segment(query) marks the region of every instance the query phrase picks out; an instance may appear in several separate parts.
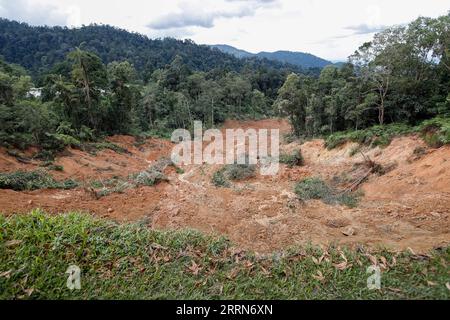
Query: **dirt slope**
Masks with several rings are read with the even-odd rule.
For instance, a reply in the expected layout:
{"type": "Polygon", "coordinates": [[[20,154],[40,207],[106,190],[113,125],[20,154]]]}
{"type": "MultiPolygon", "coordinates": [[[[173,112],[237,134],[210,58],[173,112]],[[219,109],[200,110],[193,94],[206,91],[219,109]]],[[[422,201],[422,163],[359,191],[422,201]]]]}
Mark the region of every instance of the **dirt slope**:
{"type": "MultiPolygon", "coordinates": [[[[168,172],[169,180],[154,187],[143,187],[127,190],[122,194],[113,194],[96,200],[81,188],[74,190],[44,190],[29,192],[16,192],[9,190],[0,190],[0,211],[8,214],[26,212],[36,207],[55,213],[73,210],[80,210],[122,221],[145,219],[151,228],[194,228],[206,232],[224,234],[241,247],[267,252],[310,242],[318,244],[338,243],[349,244],[365,244],[400,249],[409,247],[418,252],[450,243],[450,146],[428,150],[418,136],[396,138],[387,148],[363,149],[364,154],[383,166],[389,166],[394,169],[382,176],[372,175],[362,186],[365,195],[358,207],[352,209],[342,206],[325,204],[320,201],[299,202],[293,193],[293,187],[296,181],[316,175],[328,180],[354,173],[356,165],[364,160],[360,153],[350,157],[355,145],[350,143],[333,150],[325,150],[323,140],[312,140],[300,146],[297,142],[280,146],[286,153],[300,148],[306,160],[306,166],[291,168],[282,165],[278,175],[272,177],[260,176],[235,184],[230,188],[217,188],[211,185],[211,176],[219,166],[193,165],[183,167],[184,173],[179,175],[173,170],[168,172]],[[414,151],[419,146],[425,147],[425,154],[415,156],[414,151]]],[[[59,179],[71,177],[84,181],[119,176],[125,177],[145,169],[149,164],[163,156],[170,154],[172,143],[162,140],[150,139],[143,145],[135,146],[134,137],[117,136],[110,139],[129,150],[131,154],[119,154],[108,150],[100,152],[95,156],[76,150],[69,150],[58,158],[56,163],[64,166],[64,172],[53,174],[59,179]]],[[[233,121],[226,122],[223,128],[279,128],[282,134],[290,132],[287,121],[273,120],[243,122],[233,121]]],[[[2,150],[0,154],[0,171],[33,170],[39,164],[22,164],[2,150]]]]}

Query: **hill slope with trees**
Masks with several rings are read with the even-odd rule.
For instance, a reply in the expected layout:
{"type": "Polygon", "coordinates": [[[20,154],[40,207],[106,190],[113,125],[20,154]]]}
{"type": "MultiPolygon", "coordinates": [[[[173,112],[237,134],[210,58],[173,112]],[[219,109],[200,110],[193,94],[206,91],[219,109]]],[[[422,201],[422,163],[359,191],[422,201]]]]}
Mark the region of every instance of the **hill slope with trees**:
{"type": "Polygon", "coordinates": [[[18,64],[24,67],[34,76],[38,75],[48,70],[57,63],[63,61],[68,53],[83,43],[83,49],[95,53],[106,64],[116,61],[128,61],[134,65],[140,76],[147,79],[153,71],[172,62],[176,56],[180,56],[188,68],[197,71],[206,71],[216,68],[222,68],[232,71],[240,72],[245,69],[272,68],[279,70],[286,69],[297,72],[302,72],[300,67],[279,62],[252,58],[242,60],[204,45],[198,45],[190,40],[182,41],[170,38],[160,39],[150,39],[146,36],[106,25],[91,25],[78,28],[35,26],[4,19],[0,19],[0,54],[8,62],[18,64]]]}
{"type": "MultiPolygon", "coordinates": [[[[364,44],[349,58],[348,63],[339,68],[332,66],[328,66],[322,70],[318,80],[298,74],[290,74],[279,92],[275,107],[290,118],[297,135],[315,136],[331,134],[337,131],[362,129],[379,124],[378,132],[385,130],[384,125],[398,122],[413,124],[436,116],[445,117],[450,116],[450,14],[436,19],[421,17],[407,25],[393,27],[375,35],[372,41],[364,44]]],[[[450,141],[450,124],[447,125],[445,141],[450,141]]]]}

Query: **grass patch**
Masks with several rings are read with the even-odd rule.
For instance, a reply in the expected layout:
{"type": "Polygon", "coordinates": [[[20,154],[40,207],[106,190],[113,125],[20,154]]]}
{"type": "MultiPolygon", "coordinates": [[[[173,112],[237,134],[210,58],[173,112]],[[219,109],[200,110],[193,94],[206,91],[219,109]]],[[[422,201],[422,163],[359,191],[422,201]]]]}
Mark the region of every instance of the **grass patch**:
{"type": "Polygon", "coordinates": [[[72,189],[78,187],[79,183],[71,179],[63,181],[57,181],[47,172],[43,170],[37,170],[35,171],[20,171],[9,173],[0,173],[0,189],[11,189],[17,191],[29,191],[41,189],[72,189]]]}
{"type": "Polygon", "coordinates": [[[293,249],[277,254],[257,257],[251,252],[236,253],[227,239],[209,237],[193,231],[181,231],[163,232],[150,229],[142,223],[120,225],[110,221],[96,219],[90,216],[75,213],[49,216],[37,210],[27,215],[0,216],[0,299],[334,299],[448,299],[450,291],[446,288],[450,248],[434,251],[426,256],[416,256],[410,253],[395,254],[385,251],[370,252],[362,248],[356,251],[332,247],[325,249],[310,247],[293,249]],[[373,264],[373,258],[382,266],[381,281],[381,290],[368,290],[366,268],[373,264]],[[81,289],[70,291],[66,286],[68,276],[65,272],[71,264],[81,268],[81,289]],[[342,265],[344,255],[347,262],[342,265]]]}
{"type": "Polygon", "coordinates": [[[291,154],[281,154],[279,158],[279,162],[287,165],[291,168],[295,166],[300,166],[304,165],[304,159],[302,155],[301,150],[296,150],[298,151],[295,151],[291,154]]]}
{"type": "Polygon", "coordinates": [[[340,204],[345,205],[352,208],[356,207],[362,194],[358,192],[354,192],[338,193],[322,180],[319,178],[308,178],[300,182],[295,185],[294,192],[296,193],[300,200],[304,201],[313,200],[321,200],[325,203],[330,204],[340,204]]]}

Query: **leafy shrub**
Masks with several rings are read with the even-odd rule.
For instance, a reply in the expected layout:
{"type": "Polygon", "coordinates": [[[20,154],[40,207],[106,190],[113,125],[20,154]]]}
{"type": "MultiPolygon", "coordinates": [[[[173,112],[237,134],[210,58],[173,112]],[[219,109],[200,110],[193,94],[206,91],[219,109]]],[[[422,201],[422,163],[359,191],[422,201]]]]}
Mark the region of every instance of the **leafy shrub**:
{"type": "Polygon", "coordinates": [[[79,184],[76,180],[70,179],[69,179],[57,184],[60,186],[56,188],[58,188],[68,190],[76,188],[80,185],[79,184]]]}
{"type": "Polygon", "coordinates": [[[255,176],[256,169],[256,165],[244,164],[230,164],[232,165],[227,165],[224,172],[226,177],[231,180],[241,180],[255,176]]]}
{"type": "Polygon", "coordinates": [[[128,153],[130,152],[126,149],[118,145],[111,142],[105,141],[102,142],[86,143],[81,146],[81,149],[95,155],[98,151],[104,150],[107,149],[111,150],[120,154],[128,153]]]}
{"type": "Polygon", "coordinates": [[[283,139],[286,144],[289,144],[299,139],[300,138],[293,133],[288,133],[283,135],[283,139]]]}
{"type": "Polygon", "coordinates": [[[230,185],[224,174],[225,168],[222,168],[214,173],[212,179],[212,183],[217,187],[229,187],[230,185]]]}
{"type": "Polygon", "coordinates": [[[300,199],[304,201],[313,200],[321,200],[325,203],[330,204],[334,204],[338,203],[350,207],[356,207],[359,201],[359,197],[363,194],[359,192],[350,193],[352,192],[339,193],[339,194],[327,185],[324,181],[319,178],[308,178],[296,184],[294,191],[300,199]]]}
{"type": "Polygon", "coordinates": [[[174,166],[174,165],[170,158],[161,158],[157,162],[150,166],[145,170],[135,175],[133,179],[135,183],[139,186],[152,186],[162,181],[166,181],[168,180],[164,172],[165,168],[168,166],[174,166]]]}
{"type": "Polygon", "coordinates": [[[389,145],[392,139],[397,136],[413,132],[414,128],[405,124],[397,123],[382,126],[378,125],[363,130],[351,131],[337,132],[327,137],[325,145],[328,149],[332,149],[350,141],[366,145],[379,146],[385,146],[389,145]]]}
{"type": "Polygon", "coordinates": [[[167,181],[168,179],[163,172],[168,165],[173,165],[172,160],[165,158],[159,160],[154,164],[150,166],[144,171],[130,175],[126,178],[116,176],[104,181],[95,180],[90,182],[90,187],[97,198],[109,195],[113,193],[123,193],[125,190],[135,188],[141,186],[153,186],[162,181],[167,181]]]}
{"type": "Polygon", "coordinates": [[[308,178],[298,183],[295,187],[295,192],[301,200],[305,201],[315,199],[326,199],[331,198],[331,190],[324,181],[318,178],[308,178]]]}
{"type": "Polygon", "coordinates": [[[418,126],[417,130],[422,133],[424,139],[427,144],[432,147],[440,147],[446,144],[450,144],[450,117],[437,117],[432,119],[424,121],[421,125],[418,126]]]}
{"type": "Polygon", "coordinates": [[[302,155],[301,150],[297,150],[291,154],[281,154],[279,159],[280,163],[286,164],[290,167],[298,166],[302,166],[304,163],[304,159],[302,155]]]}
{"type": "Polygon", "coordinates": [[[415,148],[413,152],[413,155],[420,157],[426,154],[426,149],[423,147],[419,146],[415,148]]]}
{"type": "Polygon", "coordinates": [[[167,178],[163,173],[156,170],[151,170],[147,171],[143,171],[136,175],[135,180],[134,178],[135,183],[139,186],[152,186],[162,181],[168,180],[167,179],[167,178]]]}
{"type": "Polygon", "coordinates": [[[56,171],[60,171],[60,172],[64,171],[64,167],[60,165],[57,165],[51,164],[46,167],[49,170],[56,171]]]}
{"type": "Polygon", "coordinates": [[[329,149],[335,148],[349,141],[355,142],[366,145],[379,146],[387,146],[395,136],[398,136],[414,132],[421,133],[426,143],[433,147],[439,147],[446,144],[450,144],[450,117],[436,117],[432,119],[423,121],[421,124],[415,127],[400,123],[395,123],[381,126],[379,125],[368,128],[363,130],[338,132],[327,137],[325,145],[329,149]]]}
{"type": "Polygon", "coordinates": [[[0,189],[11,189],[17,191],[31,190],[44,189],[72,189],[77,187],[78,183],[73,180],[68,180],[61,182],[56,181],[51,175],[46,172],[42,170],[37,170],[28,172],[24,171],[20,171],[9,173],[0,173],[0,189]]]}
{"type": "Polygon", "coordinates": [[[55,134],[52,136],[64,146],[76,147],[80,147],[81,146],[81,142],[73,136],[64,134],[57,134],[59,133],[55,134]]]}

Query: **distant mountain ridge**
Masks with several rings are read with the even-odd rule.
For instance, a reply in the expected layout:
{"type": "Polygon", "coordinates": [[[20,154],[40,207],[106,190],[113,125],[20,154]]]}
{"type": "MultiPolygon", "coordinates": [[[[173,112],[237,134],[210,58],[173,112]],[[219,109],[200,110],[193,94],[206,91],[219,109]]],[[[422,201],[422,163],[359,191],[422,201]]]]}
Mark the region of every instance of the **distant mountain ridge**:
{"type": "Polygon", "coordinates": [[[265,58],[269,60],[277,61],[294,65],[304,68],[322,68],[328,65],[334,65],[331,61],[326,60],[311,54],[302,52],[283,51],[269,52],[260,52],[255,54],[236,48],[232,46],[228,45],[218,44],[220,45],[211,45],[211,47],[216,48],[221,51],[235,56],[239,58],[245,58],[254,57],[265,58]]]}

